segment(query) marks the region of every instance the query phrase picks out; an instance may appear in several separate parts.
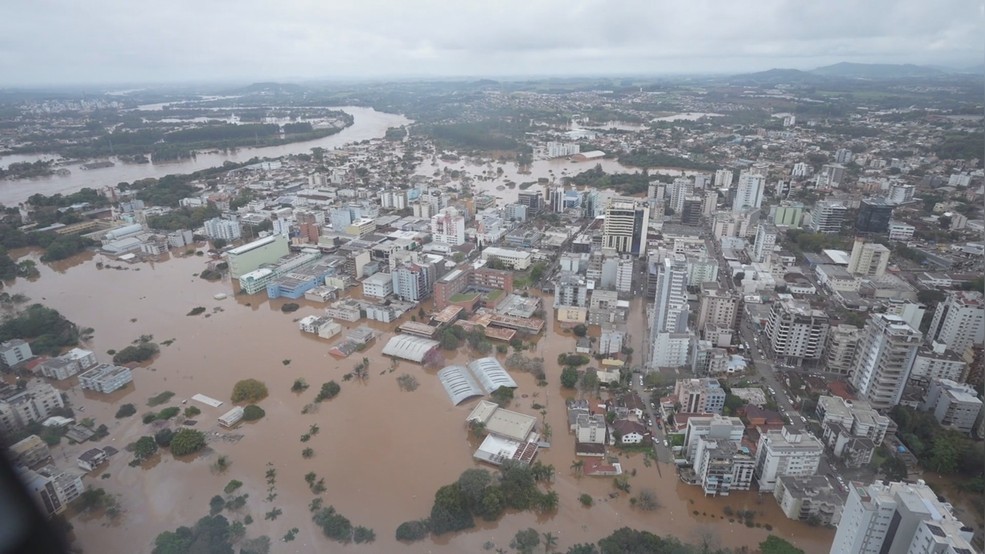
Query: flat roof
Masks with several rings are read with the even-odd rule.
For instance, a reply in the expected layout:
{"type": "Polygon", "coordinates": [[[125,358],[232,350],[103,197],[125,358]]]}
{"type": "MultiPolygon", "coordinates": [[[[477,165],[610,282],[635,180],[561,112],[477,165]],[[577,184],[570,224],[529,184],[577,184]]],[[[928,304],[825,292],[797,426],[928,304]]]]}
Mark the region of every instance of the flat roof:
{"type": "Polygon", "coordinates": [[[277,235],[271,235],[229,250],[227,254],[238,255],[249,252],[249,251],[275,242],[277,235]]]}
{"type": "Polygon", "coordinates": [[[500,408],[497,404],[482,400],[470,414],[466,421],[476,420],[484,423],[486,431],[517,441],[526,441],[536,424],[537,418],[516,412],[500,408]]]}

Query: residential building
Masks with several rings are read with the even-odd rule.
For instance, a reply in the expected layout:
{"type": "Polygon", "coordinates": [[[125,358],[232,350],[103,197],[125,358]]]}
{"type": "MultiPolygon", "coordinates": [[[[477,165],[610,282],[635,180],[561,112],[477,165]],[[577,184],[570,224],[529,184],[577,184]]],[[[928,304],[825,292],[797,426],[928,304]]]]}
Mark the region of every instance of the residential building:
{"type": "Polygon", "coordinates": [[[844,324],[830,326],[824,350],[826,367],[828,372],[848,375],[853,368],[854,358],[858,342],[861,335],[861,329],[852,325],[844,324]]]}
{"type": "Polygon", "coordinates": [[[561,271],[555,284],[555,292],[554,307],[584,307],[588,306],[588,283],[584,277],[575,273],[561,271]]]}
{"type": "Polygon", "coordinates": [[[733,174],[732,170],[722,169],[715,172],[714,181],[714,187],[720,189],[727,189],[731,188],[733,178],[733,174]]]}
{"type": "Polygon", "coordinates": [[[915,329],[919,329],[927,308],[925,305],[920,304],[901,299],[894,299],[890,298],[888,307],[886,305],[886,313],[899,316],[911,326],[915,329]]]}
{"type": "Polygon", "coordinates": [[[870,463],[875,450],[882,444],[890,424],[889,418],[875,411],[863,400],[848,402],[837,396],[819,396],[816,412],[822,426],[822,437],[827,447],[831,448],[835,457],[840,459],[849,467],[862,467],[870,463]]]}
{"type": "Polygon", "coordinates": [[[733,212],[739,212],[755,210],[761,208],[763,196],[766,186],[766,180],[765,176],[744,171],[740,174],[732,206],[733,212]]]}
{"type": "Polygon", "coordinates": [[[856,238],[855,240],[847,270],[851,274],[868,277],[880,277],[885,274],[888,264],[890,256],[890,250],[881,244],[872,242],[866,243],[862,238],[856,238]]]}
{"type": "Polygon", "coordinates": [[[692,416],[687,419],[683,449],[684,458],[692,462],[695,460],[699,439],[731,442],[737,447],[741,446],[742,438],[746,427],[739,417],[727,417],[715,414],[706,416],[692,416]]]}
{"type": "Polygon", "coordinates": [[[744,447],[739,447],[731,440],[716,440],[705,437],[698,437],[697,447],[695,453],[693,467],[697,479],[702,487],[705,496],[728,496],[732,490],[750,490],[755,468],[755,461],[744,447]]]}
{"type": "Polygon", "coordinates": [[[701,284],[700,302],[697,320],[697,329],[704,329],[709,325],[731,329],[735,329],[740,311],[741,296],[733,290],[724,288],[717,282],[706,282],[701,284]]]}
{"type": "Polygon", "coordinates": [[[49,359],[39,364],[39,371],[46,377],[58,380],[63,380],[75,375],[93,366],[97,363],[95,356],[91,351],[76,348],[58,357],[49,359]]]}
{"type": "Polygon", "coordinates": [[[688,330],[688,309],[686,288],[687,268],[686,257],[681,254],[675,254],[664,258],[658,267],[656,295],[651,317],[651,354],[649,360],[649,367],[679,367],[686,364],[691,342],[688,330]]]}
{"type": "Polygon", "coordinates": [[[898,404],[913,365],[921,340],[921,334],[897,316],[882,314],[873,314],[863,329],[857,348],[856,359],[852,375],[852,382],[860,397],[869,401],[873,408],[880,410],[888,409],[898,404]]]}
{"type": "Polygon", "coordinates": [[[96,448],[91,448],[78,456],[77,461],[78,466],[87,472],[94,470],[104,463],[108,458],[108,456],[104,449],[96,448]]]}
{"type": "Polygon", "coordinates": [[[856,220],[855,228],[857,232],[864,233],[887,233],[895,204],[881,198],[862,200],[856,220]]]}
{"type": "Polygon", "coordinates": [[[712,414],[721,414],[725,403],[726,393],[717,379],[707,378],[696,378],[694,379],[678,379],[675,384],[674,397],[681,406],[679,411],[683,413],[712,414]]]}
{"type": "Polygon", "coordinates": [[[963,382],[968,368],[968,363],[943,343],[934,341],[931,345],[920,346],[909,379],[913,381],[928,383],[934,379],[947,379],[952,381],[963,382]]]}
{"type": "Polygon", "coordinates": [[[575,428],[576,442],[584,444],[607,444],[607,426],[604,415],[598,414],[579,414],[576,419],[575,428]]]}
{"type": "Polygon", "coordinates": [[[40,472],[23,467],[16,467],[16,472],[21,482],[38,507],[48,518],[64,511],[69,503],[80,495],[84,490],[80,477],[67,473],[60,473],[53,476],[45,475],[40,472]]]}
{"type": "Polygon", "coordinates": [[[927,334],[928,341],[936,341],[946,344],[948,348],[958,353],[963,353],[969,346],[982,344],[985,339],[985,302],[981,291],[952,291],[944,301],[939,303],[927,334]]]}
{"type": "Polygon", "coordinates": [[[705,283],[718,281],[719,267],[717,259],[706,252],[700,252],[696,253],[687,253],[687,287],[698,287],[705,283]]]}
{"type": "Polygon", "coordinates": [[[530,251],[509,249],[496,247],[487,247],[482,250],[481,256],[483,260],[488,260],[494,258],[501,262],[508,269],[519,271],[526,270],[531,264],[532,259],[530,251]]]}
{"type": "Polygon", "coordinates": [[[804,361],[816,362],[821,359],[829,327],[829,319],[826,313],[812,308],[808,302],[794,299],[785,299],[774,303],[765,327],[765,331],[770,348],[774,355],[798,366],[804,361]]]}
{"type": "Polygon", "coordinates": [[[752,261],[756,263],[762,263],[772,253],[777,241],[778,231],[775,226],[761,222],[757,229],[756,238],[753,247],[752,261]]]}
{"type": "Polygon", "coordinates": [[[611,329],[603,329],[598,343],[597,352],[602,355],[615,355],[621,353],[626,340],[626,333],[611,329]]]}
{"type": "Polygon", "coordinates": [[[394,290],[393,285],[393,278],[391,274],[381,272],[372,275],[363,280],[362,285],[364,297],[376,298],[383,299],[392,294],[394,290]]]}
{"type": "Polygon", "coordinates": [[[942,503],[935,492],[920,479],[915,483],[892,482],[886,485],[879,482],[868,485],[849,483],[849,494],[829,553],[880,554],[938,553],[969,554],[976,552],[968,543],[972,533],[971,528],[966,528],[956,519],[949,504],[942,503]],[[929,548],[931,544],[949,538],[951,543],[940,549],[929,548]]]}
{"type": "Polygon", "coordinates": [[[893,241],[908,241],[912,239],[916,230],[914,226],[898,222],[890,221],[888,229],[889,233],[888,238],[893,241]]]}
{"type": "Polygon", "coordinates": [[[670,203],[668,207],[673,210],[675,214],[679,214],[683,212],[685,198],[693,195],[693,181],[687,177],[679,177],[674,179],[670,187],[671,194],[670,203]]]}
{"type": "Polygon", "coordinates": [[[966,434],[970,434],[982,410],[982,402],[978,397],[975,387],[946,379],[935,379],[931,381],[930,387],[923,402],[920,406],[920,410],[932,412],[936,420],[944,427],[951,428],[966,434]]]}
{"type": "Polygon", "coordinates": [[[841,231],[844,220],[848,210],[847,206],[841,202],[829,200],[823,200],[817,202],[811,213],[811,222],[810,227],[812,231],[822,233],[837,233],[841,231]]]}
{"type": "Polygon", "coordinates": [[[321,317],[310,315],[303,318],[298,322],[300,331],[311,334],[315,334],[322,338],[331,338],[341,333],[342,329],[341,325],[330,318],[325,316],[321,317]]]}
{"type": "Polygon", "coordinates": [[[774,491],[778,477],[785,475],[796,476],[807,476],[816,474],[824,447],[816,437],[807,433],[798,433],[790,427],[784,427],[779,430],[769,430],[762,434],[757,445],[756,475],[760,491],[769,492],[774,491]]]}
{"type": "Polygon", "coordinates": [[[634,262],[631,257],[625,256],[618,259],[616,263],[616,267],[614,287],[616,291],[628,294],[632,292],[633,277],[635,268],[634,262]]]}
{"type": "Polygon", "coordinates": [[[423,263],[405,262],[395,267],[391,273],[393,295],[404,301],[419,302],[431,296],[435,279],[435,268],[433,263],[423,263]]]}
{"type": "Polygon", "coordinates": [[[844,178],[845,170],[844,166],[837,164],[826,164],[821,167],[815,182],[816,188],[838,188],[844,178]]]}
{"type": "Polygon", "coordinates": [[[126,367],[116,366],[112,364],[101,363],[79,375],[79,385],[84,390],[91,390],[102,393],[111,393],[125,386],[133,380],[131,368],[126,367]]]}
{"type": "Polygon", "coordinates": [[[803,221],[805,208],[802,203],[783,201],[777,206],[771,208],[772,223],[777,226],[799,228],[803,221]]]}
{"type": "Polygon", "coordinates": [[[215,218],[204,221],[205,234],[211,239],[222,239],[228,241],[233,241],[241,238],[241,227],[239,221],[235,219],[230,219],[215,218]]]}
{"type": "Polygon", "coordinates": [[[646,199],[613,197],[609,199],[605,209],[603,228],[603,247],[615,249],[618,253],[626,253],[640,256],[645,255],[650,217],[650,209],[646,199]]]}
{"type": "Polygon", "coordinates": [[[640,444],[645,441],[649,442],[651,437],[650,431],[643,425],[635,421],[624,419],[613,421],[613,440],[621,445],[636,444],[640,444]]]}
{"type": "Polygon", "coordinates": [[[35,384],[20,392],[15,394],[0,402],[0,432],[11,435],[29,424],[35,422],[41,422],[53,415],[55,411],[64,408],[64,403],[60,392],[49,384],[35,384]]]}
{"type": "Polygon", "coordinates": [[[237,279],[246,274],[254,271],[266,264],[272,264],[290,253],[289,249],[288,238],[282,235],[271,235],[232,249],[226,253],[231,278],[237,279]]]}
{"type": "Polygon", "coordinates": [[[774,497],[782,512],[790,519],[805,521],[824,526],[837,525],[841,519],[844,504],[828,477],[822,475],[800,476],[785,476],[778,477],[774,491],[774,497]]]}
{"type": "Polygon", "coordinates": [[[0,344],[0,361],[6,367],[13,367],[34,357],[29,343],[21,339],[12,339],[0,344]]]}
{"type": "Polygon", "coordinates": [[[15,443],[8,448],[8,452],[11,463],[15,466],[22,466],[30,468],[51,459],[51,454],[48,445],[39,437],[33,434],[15,443]]]}
{"type": "Polygon", "coordinates": [[[849,149],[841,148],[836,151],[835,156],[835,160],[837,164],[847,164],[851,162],[853,158],[853,152],[849,149]]]}
{"type": "Polygon", "coordinates": [[[580,145],[577,143],[556,142],[552,141],[547,143],[546,148],[546,154],[548,158],[555,158],[571,156],[580,153],[580,145]]]}
{"type": "Polygon", "coordinates": [[[465,217],[459,213],[457,209],[450,207],[444,209],[438,213],[431,217],[431,233],[433,242],[451,247],[459,246],[465,243],[465,217]]]}

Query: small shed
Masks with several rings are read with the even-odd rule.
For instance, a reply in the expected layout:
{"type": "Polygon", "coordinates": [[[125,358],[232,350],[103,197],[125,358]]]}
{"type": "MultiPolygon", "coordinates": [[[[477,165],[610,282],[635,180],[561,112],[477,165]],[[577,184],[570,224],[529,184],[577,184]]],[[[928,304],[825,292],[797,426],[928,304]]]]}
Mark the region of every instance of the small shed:
{"type": "Polygon", "coordinates": [[[232,427],[242,419],[244,414],[244,409],[238,406],[233,408],[218,418],[219,424],[225,427],[232,427]]]}

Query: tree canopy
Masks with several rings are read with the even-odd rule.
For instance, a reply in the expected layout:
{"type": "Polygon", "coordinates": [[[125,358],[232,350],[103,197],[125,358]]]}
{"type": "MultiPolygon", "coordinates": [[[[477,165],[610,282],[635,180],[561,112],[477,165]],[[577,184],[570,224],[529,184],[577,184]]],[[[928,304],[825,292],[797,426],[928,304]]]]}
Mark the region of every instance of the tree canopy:
{"type": "Polygon", "coordinates": [[[231,398],[234,403],[244,402],[255,403],[267,397],[268,393],[267,386],[262,382],[252,378],[238,381],[234,386],[231,398]]]}

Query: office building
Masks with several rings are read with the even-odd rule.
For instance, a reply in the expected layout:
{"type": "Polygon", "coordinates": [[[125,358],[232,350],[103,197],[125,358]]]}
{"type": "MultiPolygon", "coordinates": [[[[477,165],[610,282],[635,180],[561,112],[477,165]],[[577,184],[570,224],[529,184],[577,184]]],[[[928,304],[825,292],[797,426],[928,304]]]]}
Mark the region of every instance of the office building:
{"type": "Polygon", "coordinates": [[[808,476],[816,474],[824,448],[820,441],[812,435],[806,433],[798,433],[788,426],[778,430],[769,430],[761,435],[757,447],[756,476],[760,491],[773,492],[779,476],[808,476]]]}
{"type": "Polygon", "coordinates": [[[538,186],[532,189],[519,191],[517,203],[526,206],[529,213],[534,215],[544,209],[544,196],[542,191],[538,186]]]}
{"type": "Polygon", "coordinates": [[[866,199],[861,202],[856,220],[855,228],[858,233],[888,233],[890,222],[895,205],[884,199],[878,198],[876,199],[866,199]]]}
{"type": "Polygon", "coordinates": [[[897,316],[882,314],[873,314],[864,327],[857,347],[856,358],[852,375],[852,382],[858,393],[859,397],[867,400],[874,409],[881,410],[889,409],[898,404],[921,343],[921,334],[897,316]]]}
{"type": "Polygon", "coordinates": [[[238,240],[241,236],[241,228],[239,222],[235,219],[228,219],[215,218],[204,221],[205,234],[211,239],[222,239],[228,241],[238,240]]]}
{"type": "Polygon", "coordinates": [[[750,490],[755,468],[755,461],[744,447],[737,446],[734,442],[727,440],[715,440],[699,436],[693,464],[695,475],[704,492],[705,496],[728,496],[732,490],[750,490]]]}
{"type": "Polygon", "coordinates": [[[828,200],[823,200],[816,203],[811,213],[811,222],[810,227],[812,231],[820,233],[837,233],[841,231],[848,210],[844,203],[828,200]]]}
{"type": "Polygon", "coordinates": [[[243,275],[256,270],[263,265],[276,263],[280,258],[289,254],[289,246],[287,237],[280,235],[271,235],[232,249],[226,253],[231,278],[238,279],[243,275]]]}
{"type": "Polygon", "coordinates": [[[681,213],[681,223],[685,225],[690,225],[695,226],[701,224],[702,212],[702,198],[697,196],[687,196],[684,198],[683,207],[681,213]]]}
{"type": "Polygon", "coordinates": [[[975,552],[968,542],[972,535],[972,530],[962,525],[953,514],[951,506],[940,501],[934,491],[920,479],[915,483],[894,482],[887,484],[877,482],[870,485],[849,482],[849,493],[831,549],[830,554],[922,554],[926,553],[971,554],[975,552]],[[943,543],[944,547],[937,549],[933,545],[943,543]]]}
{"type": "Polygon", "coordinates": [[[861,329],[852,325],[844,324],[830,326],[824,351],[825,357],[825,365],[828,372],[848,375],[853,368],[854,357],[861,333],[861,329]]]}
{"type": "Polygon", "coordinates": [[[702,330],[709,325],[731,329],[735,329],[740,308],[741,296],[732,289],[724,289],[716,282],[703,282],[701,286],[700,302],[697,320],[697,329],[702,330]]]}
{"type": "Polygon", "coordinates": [[[923,402],[920,406],[920,410],[932,412],[936,420],[944,427],[953,429],[969,435],[982,409],[982,402],[978,397],[977,392],[973,386],[946,379],[935,379],[931,381],[930,387],[923,402]]]}
{"type": "Polygon", "coordinates": [[[982,344],[985,339],[985,305],[982,292],[978,291],[955,291],[950,293],[944,301],[939,303],[927,334],[928,341],[934,341],[946,344],[949,349],[962,354],[969,346],[982,344]]]}
{"type": "Polygon", "coordinates": [[[650,214],[649,205],[645,199],[625,198],[616,197],[609,199],[605,210],[603,228],[603,248],[611,248],[620,253],[626,253],[636,255],[645,255],[650,214]]]}
{"type": "Polygon", "coordinates": [[[766,184],[766,180],[765,176],[748,172],[744,172],[740,174],[732,205],[733,212],[739,212],[755,210],[761,207],[766,184]]]}
{"type": "Polygon", "coordinates": [[[891,221],[889,225],[889,239],[893,241],[908,241],[913,238],[916,230],[914,226],[899,222],[891,221]]]}
{"type": "Polygon", "coordinates": [[[678,379],[675,384],[674,397],[681,406],[680,411],[684,413],[711,414],[721,414],[725,403],[726,393],[717,379],[707,378],[697,379],[678,379]]]}
{"type": "Polygon", "coordinates": [[[765,327],[768,343],[775,356],[785,361],[799,366],[804,361],[815,362],[821,359],[829,327],[829,319],[826,313],[812,308],[808,302],[794,299],[786,299],[774,302],[765,327]]]}
{"type": "Polygon", "coordinates": [[[880,277],[884,275],[888,265],[890,254],[890,250],[881,244],[872,242],[867,243],[861,238],[855,239],[847,271],[853,275],[867,277],[880,277]]]}

